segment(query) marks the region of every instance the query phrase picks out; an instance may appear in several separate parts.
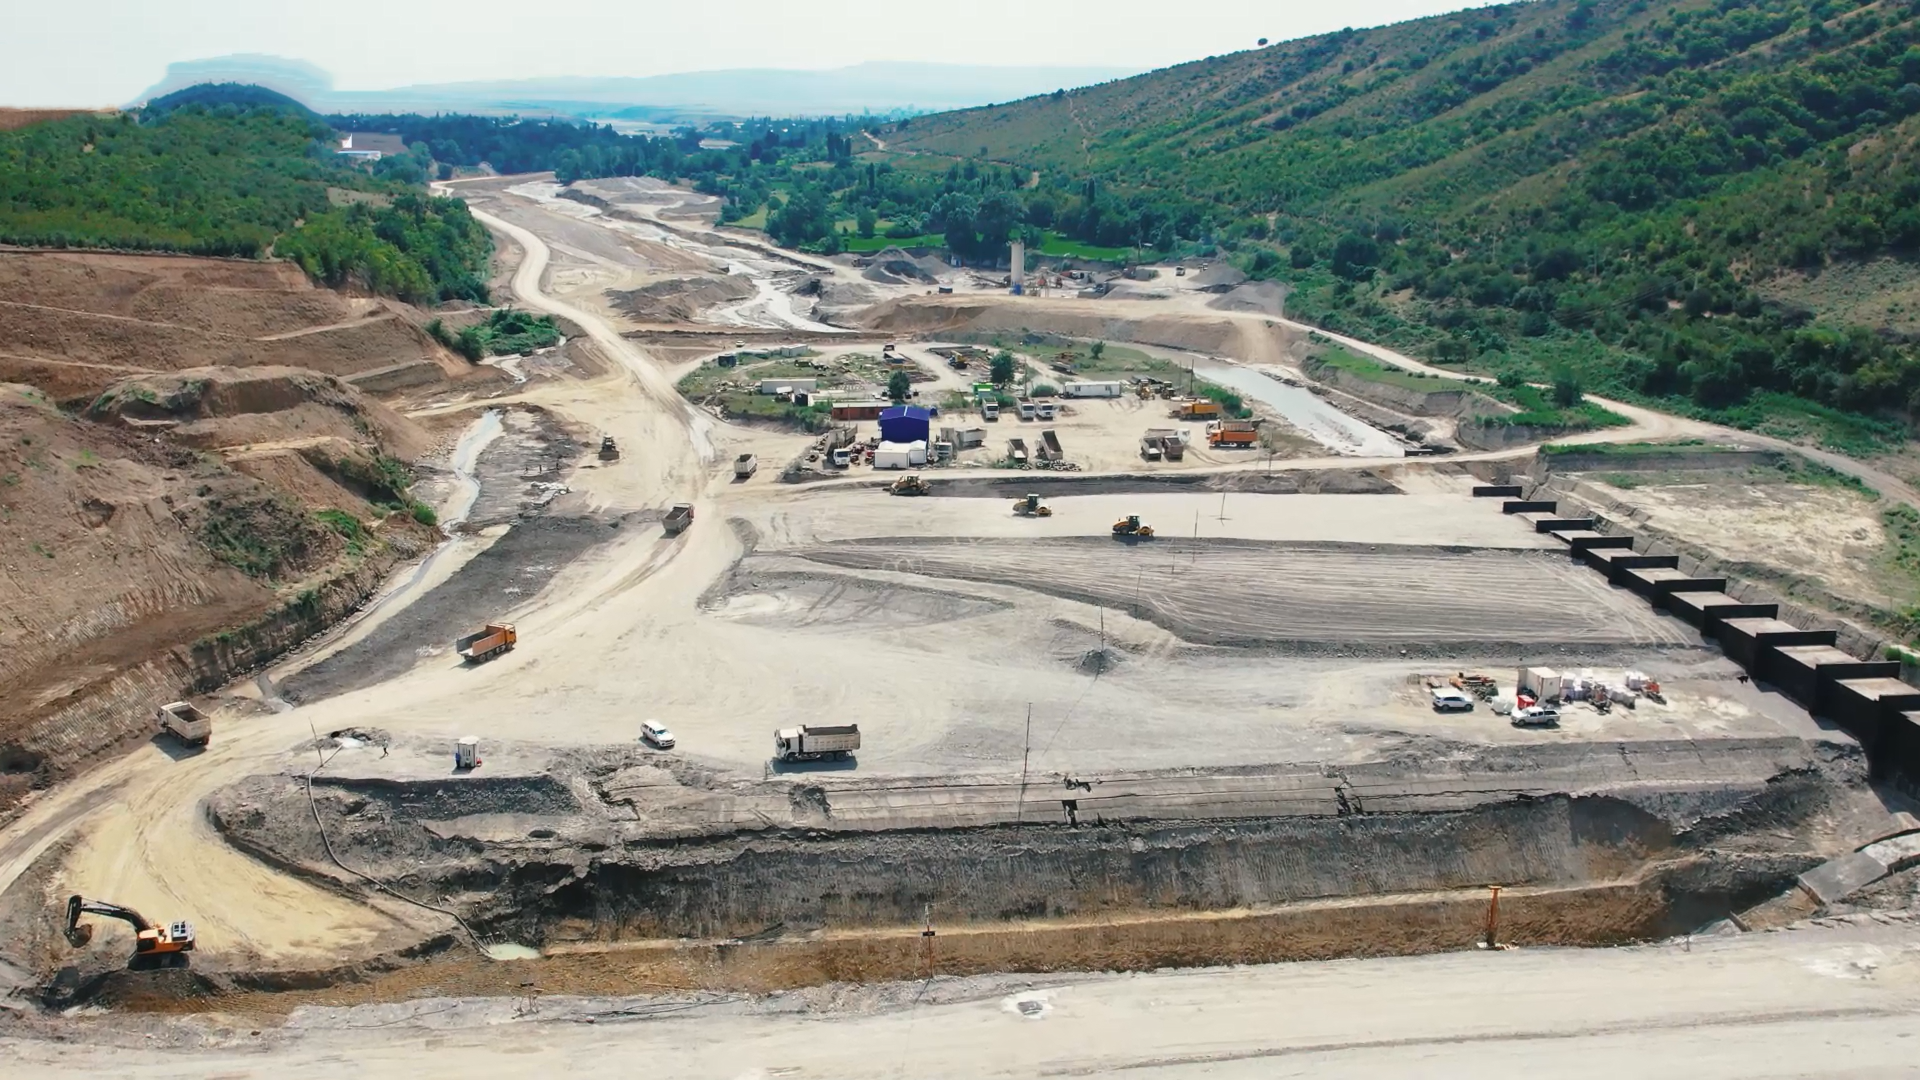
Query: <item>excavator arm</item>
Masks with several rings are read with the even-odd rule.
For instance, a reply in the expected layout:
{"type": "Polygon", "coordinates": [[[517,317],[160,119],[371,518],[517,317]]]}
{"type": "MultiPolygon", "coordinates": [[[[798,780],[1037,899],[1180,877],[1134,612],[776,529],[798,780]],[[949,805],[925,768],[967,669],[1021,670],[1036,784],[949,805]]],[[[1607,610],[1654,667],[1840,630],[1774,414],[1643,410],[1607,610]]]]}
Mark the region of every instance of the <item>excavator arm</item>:
{"type": "Polygon", "coordinates": [[[77,894],[68,899],[65,935],[70,944],[77,948],[86,945],[91,939],[93,931],[91,925],[83,925],[79,920],[84,913],[123,920],[131,925],[137,933],[155,929],[140,913],[129,908],[98,901],[88,900],[77,894]]]}

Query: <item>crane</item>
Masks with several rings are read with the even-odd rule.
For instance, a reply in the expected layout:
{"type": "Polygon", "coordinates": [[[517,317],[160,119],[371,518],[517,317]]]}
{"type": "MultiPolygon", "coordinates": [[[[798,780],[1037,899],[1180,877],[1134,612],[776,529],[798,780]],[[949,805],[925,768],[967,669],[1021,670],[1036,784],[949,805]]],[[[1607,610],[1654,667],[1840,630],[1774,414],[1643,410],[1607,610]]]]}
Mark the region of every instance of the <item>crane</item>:
{"type": "Polygon", "coordinates": [[[139,969],[168,966],[183,967],[188,963],[186,954],[195,948],[195,933],[192,923],[182,920],[163,926],[155,926],[134,909],[101,901],[87,899],[77,894],[68,899],[65,936],[70,945],[78,949],[91,942],[94,927],[79,921],[84,913],[125,921],[135,929],[135,951],[128,967],[139,969]]]}

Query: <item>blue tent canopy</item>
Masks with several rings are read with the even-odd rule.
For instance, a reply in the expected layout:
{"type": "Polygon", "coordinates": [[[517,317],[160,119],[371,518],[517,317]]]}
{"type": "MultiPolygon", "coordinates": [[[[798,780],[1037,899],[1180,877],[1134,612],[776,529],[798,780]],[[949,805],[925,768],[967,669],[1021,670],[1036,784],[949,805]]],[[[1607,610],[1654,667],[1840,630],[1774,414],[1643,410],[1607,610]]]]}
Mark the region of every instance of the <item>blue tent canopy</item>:
{"type": "Polygon", "coordinates": [[[930,414],[927,408],[911,405],[901,405],[886,409],[880,414],[879,423],[881,439],[888,442],[902,443],[930,440],[930,414]]]}

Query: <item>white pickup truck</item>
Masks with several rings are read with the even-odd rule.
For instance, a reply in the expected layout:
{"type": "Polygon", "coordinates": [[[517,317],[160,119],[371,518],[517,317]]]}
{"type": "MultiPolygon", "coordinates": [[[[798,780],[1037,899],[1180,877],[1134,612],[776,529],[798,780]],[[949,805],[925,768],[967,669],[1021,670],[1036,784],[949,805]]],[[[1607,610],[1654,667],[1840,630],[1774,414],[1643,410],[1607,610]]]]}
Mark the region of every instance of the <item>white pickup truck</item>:
{"type": "Polygon", "coordinates": [[[171,734],[181,741],[192,745],[205,746],[211,742],[212,723],[210,718],[188,702],[178,701],[160,706],[156,712],[160,730],[171,734]]]}

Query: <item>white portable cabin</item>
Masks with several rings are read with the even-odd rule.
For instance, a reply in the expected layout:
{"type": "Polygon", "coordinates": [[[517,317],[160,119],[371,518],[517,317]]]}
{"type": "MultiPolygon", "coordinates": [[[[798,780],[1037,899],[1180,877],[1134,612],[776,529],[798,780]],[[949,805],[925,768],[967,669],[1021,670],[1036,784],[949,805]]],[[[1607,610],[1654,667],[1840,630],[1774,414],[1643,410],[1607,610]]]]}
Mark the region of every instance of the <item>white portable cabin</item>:
{"type": "Polygon", "coordinates": [[[455,769],[464,770],[476,768],[480,763],[478,752],[479,746],[479,741],[477,737],[468,736],[458,739],[455,744],[455,769]]]}
{"type": "MultiPolygon", "coordinates": [[[[874,450],[872,457],[872,467],[876,469],[907,469],[914,464],[912,452],[908,444],[883,442],[874,450]]],[[[924,444],[921,444],[920,454],[923,464],[925,453],[924,444]]]]}
{"type": "Polygon", "coordinates": [[[1067,397],[1094,398],[1115,398],[1123,396],[1125,389],[1125,383],[1118,381],[1068,381],[1062,386],[1061,395],[1067,397]]]}
{"type": "Polygon", "coordinates": [[[1563,696],[1564,678],[1553,669],[1542,667],[1520,668],[1518,680],[1518,690],[1532,694],[1540,700],[1558,700],[1563,696]]]}

